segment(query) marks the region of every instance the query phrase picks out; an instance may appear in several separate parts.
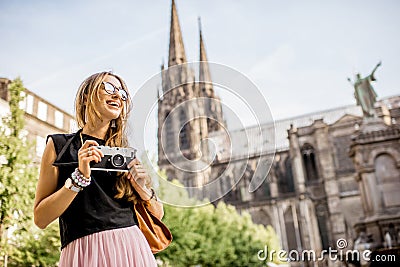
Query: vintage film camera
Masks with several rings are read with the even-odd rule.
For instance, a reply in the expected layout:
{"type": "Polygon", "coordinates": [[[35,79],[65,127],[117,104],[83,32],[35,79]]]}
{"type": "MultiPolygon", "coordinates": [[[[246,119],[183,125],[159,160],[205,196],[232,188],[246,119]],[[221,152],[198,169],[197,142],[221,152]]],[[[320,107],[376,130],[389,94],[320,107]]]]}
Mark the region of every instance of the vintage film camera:
{"type": "Polygon", "coordinates": [[[103,152],[104,156],[101,161],[102,162],[91,164],[91,170],[112,171],[129,172],[127,165],[132,160],[136,157],[136,149],[132,148],[111,147],[107,146],[97,146],[97,148],[103,152]]]}

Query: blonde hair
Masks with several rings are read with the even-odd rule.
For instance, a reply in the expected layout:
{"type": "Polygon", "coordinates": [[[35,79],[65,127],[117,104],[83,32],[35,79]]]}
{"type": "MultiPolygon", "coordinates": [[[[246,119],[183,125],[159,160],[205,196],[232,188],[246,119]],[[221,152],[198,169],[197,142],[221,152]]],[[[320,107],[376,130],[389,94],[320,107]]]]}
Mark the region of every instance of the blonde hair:
{"type": "MultiPolygon", "coordinates": [[[[99,93],[107,76],[112,76],[119,80],[123,89],[128,93],[128,89],[122,78],[110,72],[100,72],[90,76],[83,81],[78,90],[75,101],[76,120],[80,129],[82,129],[86,124],[95,125],[96,121],[103,120],[96,106],[94,100],[96,97],[99,101],[99,93]]],[[[126,101],[123,101],[123,106],[121,114],[115,121],[115,127],[109,126],[105,138],[105,145],[113,147],[128,147],[128,140],[126,132],[126,128],[127,116],[131,109],[131,101],[129,96],[126,101]]],[[[136,192],[129,181],[126,179],[127,173],[122,174],[119,174],[115,185],[117,192],[118,193],[114,196],[119,199],[123,198],[133,202],[136,198],[136,192]]]]}

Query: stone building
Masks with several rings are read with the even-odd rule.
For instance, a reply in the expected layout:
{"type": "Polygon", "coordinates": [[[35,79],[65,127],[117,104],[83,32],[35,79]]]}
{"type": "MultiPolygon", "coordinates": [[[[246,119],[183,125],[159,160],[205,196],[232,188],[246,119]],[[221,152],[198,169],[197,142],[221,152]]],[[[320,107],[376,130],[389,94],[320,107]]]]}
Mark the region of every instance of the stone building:
{"type": "Polygon", "coordinates": [[[193,187],[200,186],[208,182],[211,169],[201,170],[204,162],[208,162],[209,148],[207,143],[201,141],[208,137],[209,133],[218,131],[224,127],[221,103],[215,93],[212,85],[202,33],[200,30],[200,51],[198,76],[201,83],[196,82],[196,76],[193,69],[188,65],[184,65],[187,61],[176,6],[172,0],[171,17],[171,25],[168,64],[167,68],[162,64],[162,90],[159,94],[158,101],[158,138],[159,142],[158,151],[158,165],[165,170],[169,177],[176,177],[187,187],[193,187]],[[198,164],[191,164],[194,160],[198,164]]]}
{"type": "MultiPolygon", "coordinates": [[[[400,95],[379,100],[375,105],[375,111],[378,116],[372,124],[363,117],[362,109],[355,105],[336,108],[276,121],[272,124],[267,124],[229,132],[232,143],[240,144],[240,132],[246,131],[250,140],[257,140],[258,128],[263,133],[261,142],[268,142],[272,132],[275,128],[276,150],[271,154],[261,154],[257,152],[257,144],[248,145],[243,144],[243,154],[235,154],[233,158],[222,154],[211,162],[211,166],[200,172],[191,172],[189,168],[185,169],[184,159],[197,159],[209,152],[202,144],[201,140],[211,138],[224,147],[229,148],[225,136],[218,127],[225,127],[221,106],[214,106],[211,113],[221,124],[217,127],[199,115],[209,114],[210,108],[199,100],[205,91],[210,99],[218,99],[210,84],[204,92],[201,83],[196,82],[195,73],[187,67],[182,35],[175,4],[172,0],[168,69],[163,66],[163,91],[159,92],[158,113],[159,167],[165,170],[169,179],[177,178],[186,186],[201,186],[218,179],[218,183],[213,194],[228,192],[221,200],[231,204],[239,209],[248,211],[256,223],[273,226],[280,238],[283,249],[300,251],[313,249],[318,253],[325,249],[336,247],[338,239],[345,238],[350,249],[359,232],[366,231],[377,244],[383,245],[385,232],[391,232],[394,242],[400,242],[400,200],[398,192],[400,192],[400,136],[398,123],[400,119],[400,95]],[[249,192],[248,187],[257,171],[258,162],[265,162],[264,168],[268,176],[255,192],[249,192]],[[178,107],[179,111],[168,117],[171,111],[178,107]]],[[[199,76],[206,72],[211,82],[211,76],[208,72],[205,54],[204,41],[200,30],[200,61],[204,61],[200,68],[199,76]]],[[[202,196],[209,197],[210,191],[202,196]]]]}
{"type": "MultiPolygon", "coordinates": [[[[363,215],[355,226],[358,233],[364,232],[370,236],[373,244],[378,246],[382,245],[388,248],[396,247],[400,247],[400,148],[400,127],[396,124],[385,124],[382,120],[375,118],[367,118],[363,122],[359,130],[353,135],[349,154],[354,163],[356,174],[355,178],[359,185],[360,195],[362,206],[363,215]]],[[[390,109],[391,119],[394,122],[398,121],[398,115],[400,102],[399,99],[394,103],[397,107],[390,109]]]]}
{"type": "MultiPolygon", "coordinates": [[[[62,110],[34,93],[26,89],[25,94],[25,101],[19,105],[20,107],[25,110],[25,129],[27,132],[27,138],[35,143],[35,155],[34,159],[38,163],[41,157],[45,147],[46,139],[47,135],[55,133],[69,133],[77,129],[76,124],[73,116],[62,110]]],[[[3,116],[8,113],[9,109],[8,103],[9,99],[8,85],[12,82],[6,78],[0,78],[0,116],[3,116]]]]}

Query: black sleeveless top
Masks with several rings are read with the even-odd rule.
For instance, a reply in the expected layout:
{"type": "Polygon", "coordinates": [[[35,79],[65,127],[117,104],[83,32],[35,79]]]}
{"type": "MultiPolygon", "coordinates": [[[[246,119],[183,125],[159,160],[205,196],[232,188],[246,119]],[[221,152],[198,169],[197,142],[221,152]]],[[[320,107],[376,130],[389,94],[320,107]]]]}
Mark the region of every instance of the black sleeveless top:
{"type": "MultiPolygon", "coordinates": [[[[97,232],[136,225],[136,221],[134,213],[132,209],[132,204],[123,199],[114,199],[116,193],[115,184],[117,177],[117,172],[93,171],[91,173],[92,180],[90,185],[79,192],[71,204],[59,218],[60,233],[61,241],[61,249],[71,242],[81,237],[97,232]]],[[[53,140],[57,157],[53,165],[58,167],[59,171],[57,190],[63,187],[67,178],[71,177],[71,174],[78,165],[77,153],[81,146],[80,131],[74,134],[56,134],[48,136],[47,138],[51,137],[53,140]]],[[[89,140],[94,140],[101,145],[105,145],[105,141],[88,135],[82,134],[83,141],[89,140]]]]}

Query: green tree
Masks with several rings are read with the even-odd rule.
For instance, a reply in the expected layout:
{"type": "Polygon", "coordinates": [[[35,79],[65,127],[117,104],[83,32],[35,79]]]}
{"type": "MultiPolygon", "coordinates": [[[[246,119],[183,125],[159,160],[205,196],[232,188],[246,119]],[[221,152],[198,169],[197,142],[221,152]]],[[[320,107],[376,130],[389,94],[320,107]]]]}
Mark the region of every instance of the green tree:
{"type": "Polygon", "coordinates": [[[20,107],[20,103],[24,102],[25,94],[23,84],[20,78],[16,78],[9,86],[10,99],[9,103],[10,111],[6,116],[2,118],[0,129],[0,155],[1,159],[0,168],[0,253],[6,264],[8,258],[9,262],[12,263],[12,258],[24,242],[32,226],[32,210],[37,174],[38,174],[37,167],[33,162],[31,155],[33,144],[29,143],[24,128],[25,123],[24,118],[24,112],[20,107]]]}
{"type": "Polygon", "coordinates": [[[34,226],[31,229],[24,239],[21,243],[19,248],[13,252],[12,256],[9,262],[9,267],[18,266],[29,266],[31,267],[36,266],[49,267],[58,266],[58,263],[60,255],[60,245],[59,230],[58,221],[56,221],[47,226],[46,230],[42,230],[34,226]]]}
{"type": "MultiPolygon", "coordinates": [[[[261,225],[257,225],[253,223],[249,214],[244,211],[241,215],[233,206],[220,202],[216,207],[210,204],[201,207],[189,208],[174,207],[169,205],[164,205],[165,217],[163,220],[170,229],[174,239],[171,245],[164,251],[156,255],[157,259],[163,262],[163,266],[251,266],[266,266],[267,261],[260,261],[257,256],[258,251],[263,250],[266,245],[270,249],[279,250],[279,240],[272,227],[265,227],[261,225]]],[[[189,198],[184,188],[170,190],[166,190],[162,186],[159,190],[161,197],[168,202],[166,199],[174,199],[174,204],[177,199],[181,199],[183,203],[195,202],[195,200],[189,198]]]]}

